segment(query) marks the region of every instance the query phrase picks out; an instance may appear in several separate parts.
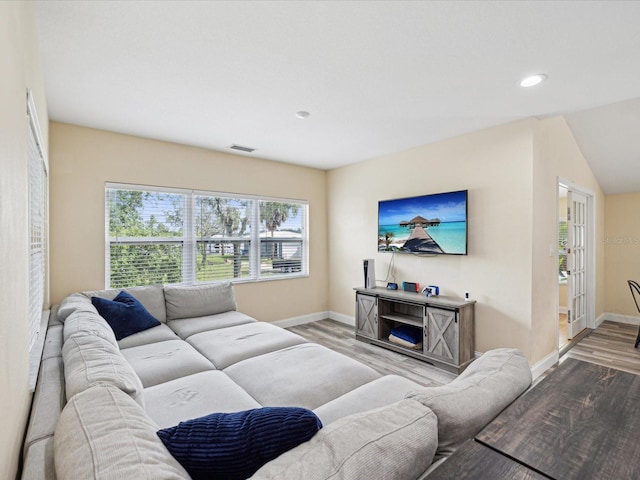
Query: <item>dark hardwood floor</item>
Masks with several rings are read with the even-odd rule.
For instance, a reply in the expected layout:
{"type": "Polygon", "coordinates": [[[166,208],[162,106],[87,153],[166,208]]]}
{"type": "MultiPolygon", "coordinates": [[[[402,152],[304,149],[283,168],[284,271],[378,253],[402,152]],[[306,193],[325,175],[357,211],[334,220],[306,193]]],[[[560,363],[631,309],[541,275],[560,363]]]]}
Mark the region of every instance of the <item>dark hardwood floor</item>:
{"type": "MultiPolygon", "coordinates": [[[[375,346],[355,340],[353,327],[331,320],[320,321],[287,328],[311,341],[325,346],[364,363],[382,374],[397,374],[408,378],[424,386],[436,386],[448,383],[454,379],[456,375],[441,370],[421,361],[375,346]]],[[[588,334],[560,358],[560,363],[568,357],[640,375],[640,350],[633,347],[638,330],[637,326],[605,321],[602,325],[588,334]]],[[[552,367],[536,381],[539,381],[556,367],[552,367]]]]}

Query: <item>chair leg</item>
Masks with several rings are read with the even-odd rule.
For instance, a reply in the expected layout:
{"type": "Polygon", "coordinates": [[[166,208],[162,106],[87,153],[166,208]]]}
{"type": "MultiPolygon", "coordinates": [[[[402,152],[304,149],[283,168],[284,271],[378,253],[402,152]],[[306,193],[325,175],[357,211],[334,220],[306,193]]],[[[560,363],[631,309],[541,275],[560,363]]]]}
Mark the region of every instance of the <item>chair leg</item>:
{"type": "Polygon", "coordinates": [[[635,342],[635,346],[633,347],[637,348],[640,343],[640,327],[639,330],[638,335],[635,342]]]}

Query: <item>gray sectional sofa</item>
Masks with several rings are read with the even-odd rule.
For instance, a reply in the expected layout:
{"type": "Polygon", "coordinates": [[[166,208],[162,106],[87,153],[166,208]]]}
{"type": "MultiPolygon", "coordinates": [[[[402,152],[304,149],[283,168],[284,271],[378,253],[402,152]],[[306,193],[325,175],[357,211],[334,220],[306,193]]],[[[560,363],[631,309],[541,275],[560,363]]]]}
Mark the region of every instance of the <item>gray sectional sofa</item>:
{"type": "Polygon", "coordinates": [[[157,430],[214,412],[234,412],[269,406],[297,406],[313,410],[325,426],[311,439],[264,465],[252,479],[414,479],[422,477],[529,387],[532,378],[526,359],[516,350],[501,349],[486,353],[448,386],[427,389],[401,376],[384,376],[358,362],[269,323],[259,322],[237,310],[231,283],[220,283],[195,286],[150,286],[127,289],[161,324],[117,341],[113,331],[91,303],[91,296],[113,299],[120,290],[74,293],[53,309],[24,446],[23,479],[118,479],[122,478],[185,479],[191,478],[155,434],[157,430]]]}

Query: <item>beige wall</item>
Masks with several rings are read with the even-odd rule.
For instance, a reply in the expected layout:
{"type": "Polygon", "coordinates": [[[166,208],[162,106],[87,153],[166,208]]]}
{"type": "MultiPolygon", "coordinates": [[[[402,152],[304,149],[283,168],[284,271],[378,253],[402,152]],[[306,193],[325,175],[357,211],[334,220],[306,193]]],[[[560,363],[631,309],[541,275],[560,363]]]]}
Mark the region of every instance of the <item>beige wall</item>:
{"type": "Polygon", "coordinates": [[[558,216],[557,183],[560,177],[593,193],[595,201],[595,255],[595,321],[604,311],[604,250],[601,240],[604,230],[604,195],[591,170],[576,144],[573,135],[562,116],[534,122],[534,131],[535,141],[533,218],[534,232],[532,263],[533,268],[532,313],[532,342],[533,358],[539,360],[557,349],[558,310],[559,298],[556,259],[555,255],[550,255],[550,249],[557,249],[557,220],[558,216]]]}
{"type": "Polygon", "coordinates": [[[28,234],[27,211],[28,202],[27,181],[28,177],[27,146],[26,89],[32,88],[45,142],[48,134],[46,102],[40,68],[34,17],[31,2],[0,2],[0,213],[0,339],[0,410],[2,417],[0,440],[0,478],[13,479],[16,474],[31,397],[29,390],[28,365],[28,234]]]}
{"type": "Polygon", "coordinates": [[[605,281],[606,300],[605,305],[605,310],[610,313],[638,317],[638,313],[627,284],[627,280],[634,280],[640,283],[640,224],[638,220],[640,213],[640,193],[628,193],[607,196],[605,215],[605,232],[603,240],[606,258],[605,281]]]}
{"type": "MultiPolygon", "coordinates": [[[[395,280],[440,284],[443,295],[461,296],[467,290],[476,301],[476,349],[482,351],[506,345],[522,349],[533,364],[556,350],[558,293],[555,257],[548,254],[556,245],[557,223],[557,180],[559,176],[595,192],[597,216],[596,235],[602,237],[604,221],[604,197],[562,117],[540,121],[531,119],[493,128],[327,172],[58,123],[51,123],[51,212],[52,302],[58,302],[68,293],[84,289],[104,288],[104,182],[122,182],[308,199],[310,203],[311,277],[282,281],[240,284],[235,287],[241,309],[262,320],[271,321],[328,311],[353,317],[353,287],[361,284],[361,259],[376,258],[378,280],[384,279],[392,256],[377,251],[377,201],[385,199],[463,189],[469,189],[469,256],[426,257],[395,255],[395,280]]],[[[601,241],[597,246],[597,282],[596,315],[604,312],[604,253],[601,241]]]]}
{"type": "Polygon", "coordinates": [[[60,302],[67,294],[80,290],[105,288],[105,265],[104,189],[106,181],[281,197],[309,200],[310,262],[310,276],[305,278],[237,284],[235,290],[239,306],[242,311],[261,320],[271,321],[327,311],[327,252],[326,171],[268,161],[59,123],[52,122],[50,154],[51,172],[50,202],[51,228],[51,303],[60,302]]]}
{"type": "Polygon", "coordinates": [[[375,258],[377,279],[385,279],[392,254],[377,252],[377,208],[379,200],[464,189],[468,189],[468,256],[418,256],[395,254],[395,281],[416,281],[422,284],[436,283],[441,287],[441,294],[462,297],[467,290],[476,301],[476,350],[483,351],[496,347],[509,346],[519,348],[532,358],[530,345],[532,274],[532,120],[526,120],[461,136],[456,138],[330,171],[328,177],[330,268],[330,309],[344,315],[354,316],[354,287],[362,285],[362,258],[375,258]]]}
{"type": "MultiPolygon", "coordinates": [[[[555,250],[557,246],[557,177],[562,176],[595,192],[597,214],[596,235],[602,236],[604,217],[604,197],[564,120],[559,117],[546,120],[526,120],[465,135],[449,140],[330,171],[328,180],[330,265],[330,309],[353,317],[354,294],[351,288],[362,284],[361,265],[363,257],[376,259],[377,279],[384,280],[391,258],[390,253],[377,253],[377,201],[384,199],[463,189],[469,189],[469,251],[466,257],[424,257],[395,255],[395,280],[439,284],[444,295],[460,296],[467,290],[476,301],[476,350],[483,351],[497,347],[515,347],[523,350],[533,365],[557,350],[558,308],[558,286],[555,250]]],[[[597,249],[596,271],[597,275],[596,315],[603,313],[603,277],[604,253],[599,242],[597,249]]]]}

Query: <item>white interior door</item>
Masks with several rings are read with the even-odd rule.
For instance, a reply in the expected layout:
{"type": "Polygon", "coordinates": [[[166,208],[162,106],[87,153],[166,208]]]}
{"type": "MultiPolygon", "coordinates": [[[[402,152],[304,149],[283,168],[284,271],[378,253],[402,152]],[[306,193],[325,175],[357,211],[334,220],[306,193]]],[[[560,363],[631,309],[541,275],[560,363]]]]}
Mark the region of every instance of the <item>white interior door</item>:
{"type": "Polygon", "coordinates": [[[587,196],[569,189],[567,199],[567,228],[568,276],[568,338],[570,339],[586,328],[587,310],[587,231],[587,196]]]}

